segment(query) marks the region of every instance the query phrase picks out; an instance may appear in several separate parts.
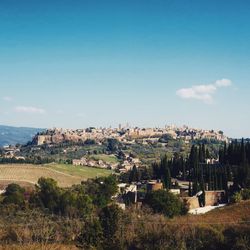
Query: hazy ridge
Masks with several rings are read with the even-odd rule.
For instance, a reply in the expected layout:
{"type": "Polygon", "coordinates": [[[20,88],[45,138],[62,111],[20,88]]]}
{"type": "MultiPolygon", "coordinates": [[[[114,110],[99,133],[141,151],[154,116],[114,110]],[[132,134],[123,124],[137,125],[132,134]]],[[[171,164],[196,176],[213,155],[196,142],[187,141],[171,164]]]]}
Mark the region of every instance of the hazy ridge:
{"type": "Polygon", "coordinates": [[[10,126],[0,125],[0,146],[10,145],[14,145],[18,143],[23,144],[28,143],[26,142],[31,141],[34,136],[39,132],[43,131],[44,129],[39,128],[21,127],[14,127],[10,126]]]}

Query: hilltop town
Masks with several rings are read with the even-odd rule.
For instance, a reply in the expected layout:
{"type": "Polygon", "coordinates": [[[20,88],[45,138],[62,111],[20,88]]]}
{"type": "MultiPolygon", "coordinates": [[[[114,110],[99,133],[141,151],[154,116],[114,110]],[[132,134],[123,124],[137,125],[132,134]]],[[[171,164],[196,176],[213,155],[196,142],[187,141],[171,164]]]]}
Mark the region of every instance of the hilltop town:
{"type": "Polygon", "coordinates": [[[26,145],[4,147],[0,153],[4,161],[9,162],[46,163],[50,162],[69,163],[78,166],[84,166],[115,170],[119,172],[126,172],[132,169],[133,166],[140,167],[150,164],[166,154],[171,158],[176,154],[186,158],[190,149],[193,144],[206,143],[207,147],[210,152],[210,160],[214,161],[218,160],[218,152],[220,145],[229,141],[228,137],[224,135],[222,131],[209,130],[190,128],[186,126],[179,127],[173,125],[162,128],[142,128],[125,126],[116,128],[92,128],[80,129],[62,129],[56,128],[43,131],[36,134],[31,142],[26,145]]]}
{"type": "Polygon", "coordinates": [[[165,135],[170,137],[173,139],[183,139],[187,144],[192,140],[200,140],[204,139],[222,141],[228,142],[228,137],[224,135],[222,131],[209,130],[190,128],[187,126],[178,127],[174,125],[169,126],[165,126],[165,128],[150,128],[128,127],[130,126],[122,127],[120,124],[119,128],[94,128],[94,127],[83,129],[67,129],[57,128],[49,129],[43,132],[38,133],[36,137],[34,138],[33,143],[37,145],[50,144],[55,144],[60,143],[66,141],[79,142],[89,140],[94,140],[99,143],[108,138],[112,138],[116,139],[121,142],[128,143],[135,143],[135,139],[142,139],[143,143],[147,143],[157,141],[165,135]]]}

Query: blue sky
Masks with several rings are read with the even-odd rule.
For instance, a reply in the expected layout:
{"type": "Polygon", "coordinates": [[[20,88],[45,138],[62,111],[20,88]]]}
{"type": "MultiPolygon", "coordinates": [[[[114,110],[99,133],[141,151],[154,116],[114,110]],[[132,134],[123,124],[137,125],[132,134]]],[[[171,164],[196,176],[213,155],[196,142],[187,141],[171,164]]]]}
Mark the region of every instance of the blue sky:
{"type": "Polygon", "coordinates": [[[228,135],[234,137],[250,137],[250,118],[249,114],[250,98],[250,1],[214,0],[129,0],[123,1],[81,0],[42,0],[0,0],[0,124],[20,126],[51,127],[65,127],[80,128],[90,126],[118,126],[119,123],[145,127],[169,124],[186,125],[210,129],[222,129],[228,135]]]}

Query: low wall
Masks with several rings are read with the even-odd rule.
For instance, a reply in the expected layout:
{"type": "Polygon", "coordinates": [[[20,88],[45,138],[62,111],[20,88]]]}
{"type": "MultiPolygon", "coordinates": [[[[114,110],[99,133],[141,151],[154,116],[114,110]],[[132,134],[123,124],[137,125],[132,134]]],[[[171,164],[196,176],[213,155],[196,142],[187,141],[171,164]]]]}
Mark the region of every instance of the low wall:
{"type": "MultiPolygon", "coordinates": [[[[210,205],[212,206],[219,203],[226,203],[225,196],[225,191],[223,190],[219,190],[217,191],[205,191],[205,206],[209,206],[210,205]]],[[[193,209],[201,207],[199,205],[198,197],[194,196],[193,197],[189,197],[187,200],[187,202],[189,209],[193,209]]]]}

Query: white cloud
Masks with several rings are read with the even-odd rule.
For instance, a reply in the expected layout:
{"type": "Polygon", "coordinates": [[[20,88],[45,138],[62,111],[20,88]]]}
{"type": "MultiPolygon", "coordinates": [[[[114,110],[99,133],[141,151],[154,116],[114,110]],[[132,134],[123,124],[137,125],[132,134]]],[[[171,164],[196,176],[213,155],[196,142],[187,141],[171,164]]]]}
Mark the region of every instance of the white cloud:
{"type": "Polygon", "coordinates": [[[15,111],[19,113],[23,113],[38,114],[44,114],[47,112],[44,109],[30,106],[17,106],[16,108],[15,106],[15,111]]]}
{"type": "Polygon", "coordinates": [[[228,79],[220,79],[222,80],[217,80],[215,83],[216,86],[219,87],[226,87],[232,85],[232,81],[228,79]]]}
{"type": "Polygon", "coordinates": [[[3,99],[4,101],[9,102],[13,100],[13,98],[9,96],[4,96],[3,99]]]}
{"type": "Polygon", "coordinates": [[[195,85],[189,88],[183,88],[176,91],[176,94],[180,97],[184,99],[194,99],[202,101],[205,103],[209,104],[213,103],[213,96],[219,88],[225,87],[229,87],[232,83],[231,80],[227,79],[220,79],[222,80],[218,80],[211,84],[195,85]]]}

